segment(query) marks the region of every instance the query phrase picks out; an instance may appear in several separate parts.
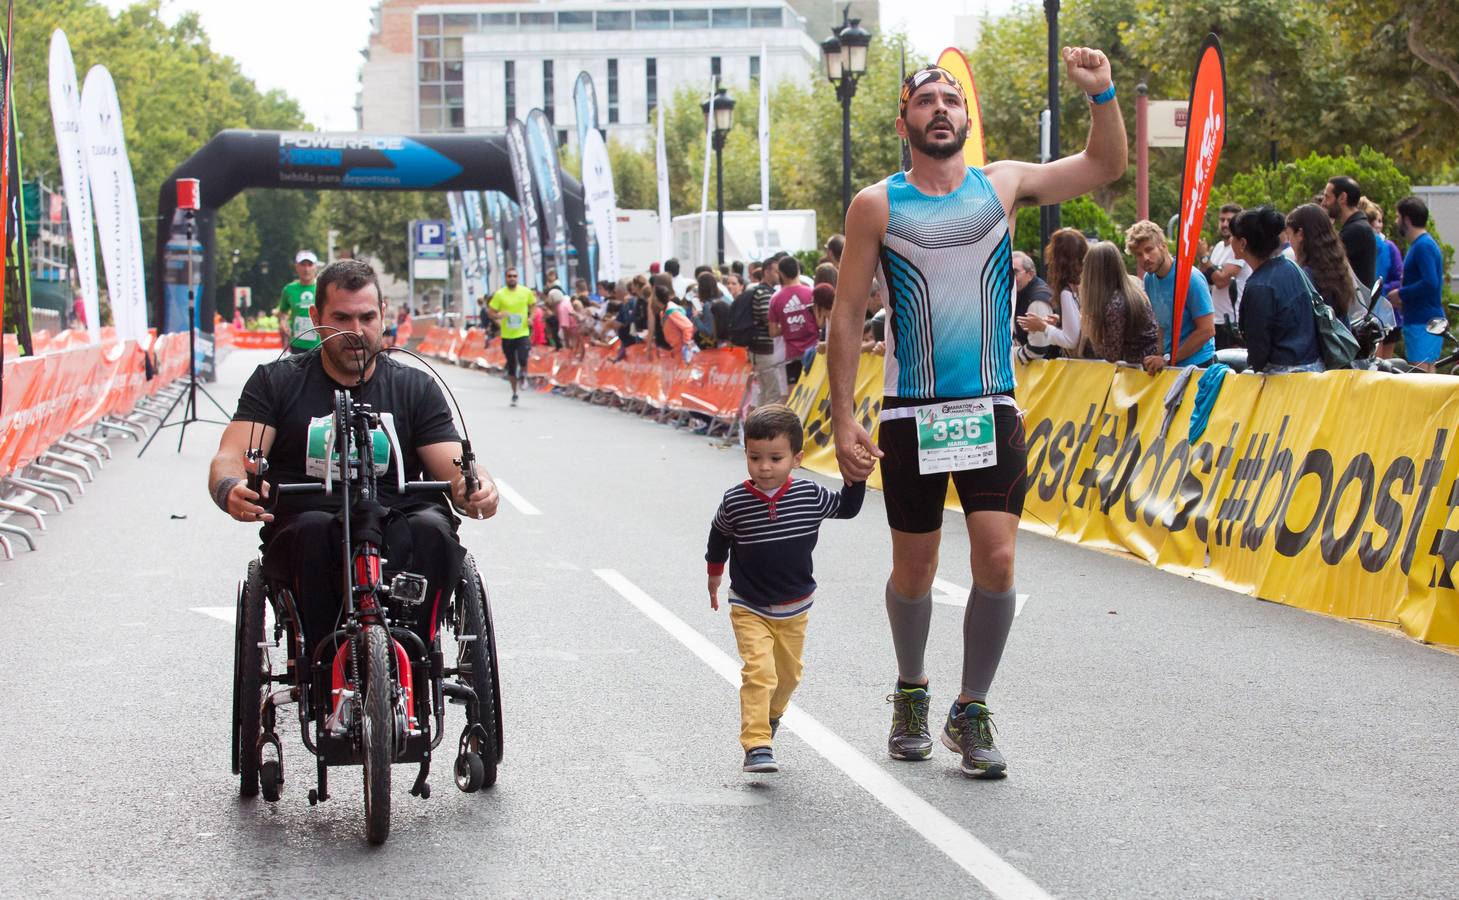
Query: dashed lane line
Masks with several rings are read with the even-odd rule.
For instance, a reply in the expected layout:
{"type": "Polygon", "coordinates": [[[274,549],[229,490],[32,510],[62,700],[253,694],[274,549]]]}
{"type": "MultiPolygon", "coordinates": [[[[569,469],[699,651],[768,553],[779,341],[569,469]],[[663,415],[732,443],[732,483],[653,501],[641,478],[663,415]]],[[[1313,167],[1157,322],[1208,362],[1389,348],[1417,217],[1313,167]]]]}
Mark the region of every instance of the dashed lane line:
{"type": "Polygon", "coordinates": [[[500,479],[495,479],[499,494],[504,499],[515,509],[523,515],[536,516],[542,515],[541,511],[528,501],[518,492],[500,479]]]}
{"type": "MultiPolygon", "coordinates": [[[[934,578],[933,585],[933,601],[940,604],[965,608],[970,590],[941,578],[934,578]]],[[[1015,616],[1019,615],[1024,607],[1030,595],[1021,593],[1016,595],[1015,616]]]]}
{"type": "MultiPolygon", "coordinates": [[[[798,734],[806,743],[977,880],[996,898],[1050,898],[1049,894],[953,820],[912,791],[795,704],[790,705],[781,725],[798,734]]],[[[710,641],[616,570],[596,568],[593,573],[654,623],[660,626],[733,686],[739,686],[739,665],[710,641]]]]}

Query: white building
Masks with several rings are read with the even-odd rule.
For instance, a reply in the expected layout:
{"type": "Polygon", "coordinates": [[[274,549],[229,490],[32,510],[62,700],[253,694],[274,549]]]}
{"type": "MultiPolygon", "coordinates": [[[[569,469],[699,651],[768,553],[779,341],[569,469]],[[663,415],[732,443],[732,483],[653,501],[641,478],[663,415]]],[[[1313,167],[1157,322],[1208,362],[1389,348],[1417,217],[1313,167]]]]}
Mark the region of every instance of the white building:
{"type": "Polygon", "coordinates": [[[819,46],[806,29],[805,21],[786,0],[555,0],[551,2],[488,2],[422,3],[417,0],[385,0],[376,11],[375,29],[361,76],[360,128],[369,132],[503,131],[509,117],[524,119],[531,108],[541,107],[558,128],[562,140],[576,136],[572,89],[580,71],[591,74],[598,96],[600,124],[610,137],[642,148],[652,140],[651,109],[686,84],[707,95],[712,75],[718,74],[725,86],[746,89],[760,76],[760,47],[768,49],[765,78],[807,82],[821,67],[819,46]]]}

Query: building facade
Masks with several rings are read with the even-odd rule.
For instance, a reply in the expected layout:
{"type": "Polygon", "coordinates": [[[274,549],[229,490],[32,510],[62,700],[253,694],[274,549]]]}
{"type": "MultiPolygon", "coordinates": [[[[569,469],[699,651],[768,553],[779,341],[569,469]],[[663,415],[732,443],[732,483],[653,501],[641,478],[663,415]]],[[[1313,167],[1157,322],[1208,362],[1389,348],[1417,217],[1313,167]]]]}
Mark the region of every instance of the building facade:
{"type": "MultiPolygon", "coordinates": [[[[652,109],[685,85],[708,94],[712,76],[718,75],[725,86],[745,89],[763,75],[773,84],[785,80],[804,82],[817,74],[821,65],[818,41],[826,35],[809,33],[807,11],[816,22],[831,21],[833,4],[824,0],[624,0],[528,2],[385,0],[375,10],[374,28],[361,75],[359,126],[366,132],[501,132],[510,118],[524,119],[530,109],[540,106],[558,128],[560,139],[575,141],[576,126],[572,90],[580,71],[591,74],[598,95],[599,123],[610,137],[641,148],[653,140],[652,109]],[[766,72],[760,72],[762,44],[767,50],[766,72]]],[[[867,27],[875,27],[875,4],[861,3],[872,11],[867,27]]]]}

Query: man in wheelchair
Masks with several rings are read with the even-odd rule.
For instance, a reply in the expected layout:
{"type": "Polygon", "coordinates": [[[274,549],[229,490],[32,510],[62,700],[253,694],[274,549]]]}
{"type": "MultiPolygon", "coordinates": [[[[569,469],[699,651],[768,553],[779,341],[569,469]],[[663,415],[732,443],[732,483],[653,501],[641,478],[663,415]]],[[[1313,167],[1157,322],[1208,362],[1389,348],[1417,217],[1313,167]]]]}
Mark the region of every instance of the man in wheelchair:
{"type": "Polygon", "coordinates": [[[455,461],[462,456],[461,441],[441,389],[428,374],[380,354],[385,312],[376,275],[368,264],[353,259],[331,263],[318,277],[316,303],[309,313],[324,342],[313,350],[259,366],[246,383],[231,423],[226,427],[210,469],[209,486],[214,502],[237,521],[261,524],[264,575],[271,583],[289,586],[302,623],[307,648],[332,634],[342,617],[342,572],[339,498],[315,494],[269,496],[267,483],[257,492],[248,488],[249,451],[257,448],[268,461],[267,482],[285,484],[322,480],[327,467],[325,435],[333,428],[334,391],[353,388],[357,398],[381,414],[383,428],[393,426],[402,458],[376,459],[380,503],[388,510],[383,526],[386,580],[403,571],[426,578],[426,593],[412,627],[429,648],[460,576],[465,553],[457,538],[458,520],[441,495],[402,495],[397,491],[396,466],[404,466],[404,480],[438,480],[452,483],[451,503],[466,515],[483,520],[496,514],[499,497],[493,480],[478,468],[479,487],[467,497],[464,478],[455,461]]]}

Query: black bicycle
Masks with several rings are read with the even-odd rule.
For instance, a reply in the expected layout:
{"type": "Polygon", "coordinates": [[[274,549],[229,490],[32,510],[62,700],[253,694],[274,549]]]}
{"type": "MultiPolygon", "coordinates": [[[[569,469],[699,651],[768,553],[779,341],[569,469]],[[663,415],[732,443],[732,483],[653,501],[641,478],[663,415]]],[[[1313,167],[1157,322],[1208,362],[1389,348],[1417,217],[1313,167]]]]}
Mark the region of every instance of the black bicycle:
{"type": "MultiPolygon", "coordinates": [[[[240,779],[240,795],[278,801],[284,782],[284,753],[276,729],[279,708],[296,703],[303,745],[316,757],[317,785],[307,794],[311,806],[328,799],[328,768],[362,765],[367,841],[384,843],[390,830],[391,766],[415,763],[420,767],[410,794],[428,799],[431,756],[446,734],[445,708],[447,700],[464,704],[467,718],[459,737],[454,768],[456,786],[468,794],[494,784],[503,754],[501,701],[496,646],[489,595],[471,556],[466,557],[448,616],[457,646],[449,665],[439,632],[428,647],[410,626],[428,614],[425,578],[408,572],[382,580],[382,522],[386,512],[378,498],[374,450],[382,433],[397,461],[397,491],[404,494],[450,493],[450,481],[405,481],[399,445],[388,422],[349,390],[338,390],[324,457],[328,462],[323,483],[270,484],[270,502],[289,494],[339,495],[342,532],[340,551],[347,575],[342,581],[340,626],[312,647],[306,646],[297,604],[289,586],[265,579],[261,560],[253,560],[238,591],[235,650],[232,767],[240,779]]],[[[465,478],[468,496],[478,487],[468,438],[456,463],[465,478]]],[[[260,450],[252,448],[249,487],[258,491],[269,470],[260,450]]]]}

